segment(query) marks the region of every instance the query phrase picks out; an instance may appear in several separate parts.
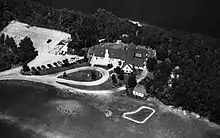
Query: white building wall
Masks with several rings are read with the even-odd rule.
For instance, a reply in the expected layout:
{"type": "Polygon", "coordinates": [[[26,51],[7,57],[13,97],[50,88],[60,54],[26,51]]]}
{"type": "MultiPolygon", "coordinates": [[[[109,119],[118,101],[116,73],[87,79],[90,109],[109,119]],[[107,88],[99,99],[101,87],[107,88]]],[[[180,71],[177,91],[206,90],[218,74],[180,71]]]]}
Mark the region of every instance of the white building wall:
{"type": "Polygon", "coordinates": [[[126,73],[130,73],[134,71],[127,65],[126,65],[121,69],[126,73]]]}

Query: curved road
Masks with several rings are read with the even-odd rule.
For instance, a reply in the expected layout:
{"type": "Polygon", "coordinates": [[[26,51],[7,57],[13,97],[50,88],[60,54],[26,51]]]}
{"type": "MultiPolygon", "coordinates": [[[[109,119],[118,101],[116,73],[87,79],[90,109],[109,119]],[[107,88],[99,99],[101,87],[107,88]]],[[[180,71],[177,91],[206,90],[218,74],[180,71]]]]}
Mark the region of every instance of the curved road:
{"type": "Polygon", "coordinates": [[[68,73],[76,72],[80,70],[93,69],[98,71],[102,74],[102,78],[96,81],[90,82],[80,82],[69,80],[62,79],[58,78],[57,77],[63,74],[64,71],[59,73],[55,75],[44,75],[40,76],[30,75],[32,76],[25,75],[21,75],[20,73],[21,67],[16,68],[12,69],[2,72],[0,72],[0,80],[24,80],[38,82],[47,84],[52,85],[58,88],[62,89],[66,89],[70,91],[71,92],[76,92],[83,93],[100,95],[104,95],[109,94],[115,92],[111,90],[84,90],[63,85],[57,82],[65,83],[77,85],[83,85],[90,86],[99,85],[105,82],[109,77],[109,72],[106,70],[102,68],[98,67],[92,67],[88,66],[86,67],[82,67],[65,71],[68,75],[68,73]]]}
{"type": "MultiPolygon", "coordinates": [[[[93,94],[104,95],[115,92],[118,92],[126,89],[125,85],[120,87],[113,91],[114,90],[84,90],[63,85],[56,82],[66,83],[75,85],[79,85],[92,86],[99,85],[105,82],[109,77],[109,72],[103,68],[97,67],[85,66],[87,67],[82,67],[69,70],[61,72],[55,75],[44,75],[40,76],[30,75],[32,76],[22,75],[20,73],[21,67],[20,67],[2,72],[0,72],[0,80],[24,80],[38,82],[47,84],[52,85],[59,88],[64,89],[69,89],[67,90],[83,93],[93,94]],[[63,72],[69,73],[76,72],[81,70],[85,70],[88,69],[92,69],[98,71],[102,74],[102,78],[98,80],[91,82],[81,82],[69,80],[58,78],[57,77],[63,74],[63,72]]],[[[137,82],[140,82],[146,76],[148,71],[146,70],[144,70],[141,75],[137,78],[137,82]]]]}

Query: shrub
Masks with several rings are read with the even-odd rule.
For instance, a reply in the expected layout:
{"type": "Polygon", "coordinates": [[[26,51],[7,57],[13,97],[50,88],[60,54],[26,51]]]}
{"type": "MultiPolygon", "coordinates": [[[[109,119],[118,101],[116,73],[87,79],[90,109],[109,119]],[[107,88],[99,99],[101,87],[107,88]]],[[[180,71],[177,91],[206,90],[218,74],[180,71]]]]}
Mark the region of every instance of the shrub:
{"type": "Polygon", "coordinates": [[[22,67],[23,71],[26,72],[30,71],[30,69],[28,65],[26,64],[25,63],[22,67]]]}
{"type": "Polygon", "coordinates": [[[121,72],[118,76],[119,81],[120,80],[124,80],[124,74],[122,73],[121,72]]]}
{"type": "Polygon", "coordinates": [[[63,74],[63,78],[67,77],[67,75],[65,71],[63,74]]]}
{"type": "Polygon", "coordinates": [[[116,85],[118,82],[114,73],[112,76],[112,81],[113,85],[116,85]]]}
{"type": "Polygon", "coordinates": [[[108,64],[107,67],[108,69],[109,67],[109,69],[113,67],[113,65],[112,64],[108,64]]]}

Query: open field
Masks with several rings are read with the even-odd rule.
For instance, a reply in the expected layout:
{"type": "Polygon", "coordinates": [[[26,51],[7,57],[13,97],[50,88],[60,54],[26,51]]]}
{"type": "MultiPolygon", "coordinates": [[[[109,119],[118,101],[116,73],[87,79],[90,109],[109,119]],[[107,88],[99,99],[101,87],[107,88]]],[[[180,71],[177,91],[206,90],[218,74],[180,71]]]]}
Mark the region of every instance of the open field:
{"type": "Polygon", "coordinates": [[[3,34],[10,36],[8,37],[13,37],[17,45],[19,46],[20,40],[21,40],[26,37],[30,37],[33,43],[33,45],[36,49],[37,50],[39,55],[32,61],[29,64],[29,66],[36,66],[44,64],[50,64],[54,62],[55,61],[63,60],[67,58],[68,58],[72,57],[67,55],[65,56],[59,55],[55,55],[59,50],[63,48],[71,39],[71,35],[67,33],[55,30],[32,26],[30,26],[27,24],[16,21],[12,21],[8,26],[3,29],[1,33],[5,33],[3,34]],[[64,41],[64,45],[58,45],[60,41],[64,41]],[[49,43],[47,42],[49,39],[53,40],[49,43]]]}
{"type": "Polygon", "coordinates": [[[4,34],[14,38],[16,43],[19,44],[20,40],[27,36],[30,37],[33,42],[34,47],[38,50],[39,53],[45,52],[49,52],[51,50],[56,48],[58,43],[62,40],[67,41],[71,40],[71,35],[67,33],[55,30],[52,30],[44,28],[32,26],[30,26],[27,24],[16,21],[12,21],[8,26],[3,29],[2,33],[4,33],[4,34]],[[49,43],[47,43],[48,38],[49,39],[53,40],[49,43]]]}

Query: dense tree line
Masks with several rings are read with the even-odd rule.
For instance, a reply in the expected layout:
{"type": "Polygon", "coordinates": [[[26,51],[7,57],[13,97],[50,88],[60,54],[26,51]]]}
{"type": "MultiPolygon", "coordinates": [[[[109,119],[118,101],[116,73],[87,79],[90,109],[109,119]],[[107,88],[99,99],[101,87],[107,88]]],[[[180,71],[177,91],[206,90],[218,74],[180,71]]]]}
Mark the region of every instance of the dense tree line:
{"type": "MultiPolygon", "coordinates": [[[[26,37],[19,43],[19,48],[12,37],[11,39],[9,36],[5,36],[4,34],[1,34],[0,39],[0,71],[6,70],[11,68],[14,65],[21,64],[19,65],[26,64],[30,61],[34,59],[38,54],[38,53],[33,46],[33,44],[30,38],[26,37]]],[[[28,69],[25,65],[25,69],[29,70],[28,69]]]]}
{"type": "MultiPolygon", "coordinates": [[[[205,117],[207,117],[212,121],[220,123],[220,95],[218,91],[220,86],[220,59],[220,51],[219,47],[220,41],[209,37],[198,34],[190,34],[184,31],[168,30],[153,26],[144,26],[140,27],[131,23],[125,19],[121,19],[104,9],[98,9],[94,14],[86,15],[80,12],[67,10],[68,9],[57,9],[43,5],[42,4],[30,1],[25,1],[24,3],[12,4],[5,2],[0,4],[0,16],[1,20],[0,29],[4,27],[13,19],[18,20],[33,25],[64,31],[70,33],[73,41],[68,44],[69,48],[77,48],[79,49],[92,46],[98,43],[98,40],[104,38],[108,41],[113,42],[119,38],[126,43],[133,42],[137,44],[149,46],[156,50],[157,58],[148,60],[149,70],[154,74],[154,79],[146,79],[143,83],[151,94],[165,103],[183,107],[185,109],[196,112],[205,117]],[[177,66],[181,67],[178,72],[180,76],[178,79],[173,81],[173,87],[168,87],[167,82],[172,69],[177,66]],[[128,35],[128,37],[121,37],[123,33],[128,35]]],[[[1,59],[14,61],[14,56],[5,56],[1,59]]],[[[10,50],[5,50],[9,53],[6,55],[12,55],[10,50]]],[[[0,66],[7,67],[3,61],[0,66]]]]}

